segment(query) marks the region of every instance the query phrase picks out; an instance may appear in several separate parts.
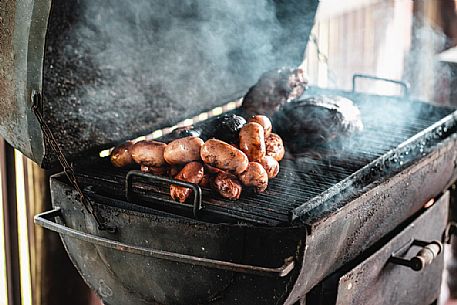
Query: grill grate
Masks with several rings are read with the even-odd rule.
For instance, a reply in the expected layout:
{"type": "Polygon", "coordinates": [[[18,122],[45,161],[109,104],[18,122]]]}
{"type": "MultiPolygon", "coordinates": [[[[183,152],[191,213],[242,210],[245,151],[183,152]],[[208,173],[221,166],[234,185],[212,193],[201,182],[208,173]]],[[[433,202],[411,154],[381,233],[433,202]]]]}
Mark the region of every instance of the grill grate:
{"type": "MultiPolygon", "coordinates": [[[[363,132],[343,143],[337,143],[333,146],[321,147],[312,153],[296,155],[280,162],[280,172],[276,178],[270,181],[267,191],[261,194],[243,194],[238,201],[226,201],[209,190],[203,190],[203,200],[204,208],[202,216],[205,221],[245,222],[254,224],[275,226],[288,225],[298,214],[308,212],[316,206],[307,203],[321,196],[340,182],[370,165],[370,170],[378,169],[382,171],[381,176],[386,176],[424,155],[427,147],[435,144],[450,133],[455,131],[442,126],[435,126],[430,130],[424,131],[453,112],[451,108],[445,108],[393,98],[379,97],[356,101],[361,110],[365,128],[363,132]],[[379,169],[385,165],[375,164],[380,157],[390,158],[383,161],[397,165],[379,169]],[[389,114],[380,119],[376,109],[385,110],[389,114]],[[422,137],[410,143],[403,144],[423,131],[422,137]],[[403,153],[398,155],[394,151],[403,146],[403,153]],[[434,134],[434,141],[427,140],[434,134]]],[[[78,171],[78,176],[83,186],[89,186],[98,194],[124,198],[124,180],[128,170],[116,169],[104,162],[99,168],[86,169],[78,171]]],[[[162,196],[163,200],[170,200],[167,187],[162,187],[145,184],[139,180],[133,184],[134,192],[141,197],[140,204],[154,206],[151,191],[162,196]]],[[[455,115],[442,123],[455,126],[455,115]]],[[[362,187],[370,182],[365,174],[364,181],[359,181],[362,187]]],[[[168,212],[177,213],[171,205],[168,212]]]]}

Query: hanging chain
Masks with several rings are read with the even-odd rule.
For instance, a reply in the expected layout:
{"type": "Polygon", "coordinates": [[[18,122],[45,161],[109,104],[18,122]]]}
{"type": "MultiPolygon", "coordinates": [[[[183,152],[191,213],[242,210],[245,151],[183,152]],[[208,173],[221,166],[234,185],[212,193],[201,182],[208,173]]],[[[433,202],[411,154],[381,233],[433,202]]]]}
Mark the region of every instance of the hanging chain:
{"type": "Polygon", "coordinates": [[[80,197],[80,199],[88,213],[93,216],[100,230],[115,231],[115,229],[104,224],[89,198],[84,194],[78,183],[71,165],[66,158],[62,151],[49,127],[44,119],[42,115],[43,111],[42,98],[41,93],[33,91],[32,96],[32,110],[41,126],[42,131],[44,135],[44,138],[56,155],[67,177],[72,185],[76,190],[80,197]]]}
{"type": "Polygon", "coordinates": [[[319,61],[325,65],[327,70],[328,75],[328,79],[332,84],[332,85],[336,87],[337,85],[337,80],[336,73],[335,73],[330,69],[328,56],[321,50],[319,44],[317,36],[313,33],[310,33],[309,38],[309,39],[314,45],[316,50],[318,61],[319,61]]]}

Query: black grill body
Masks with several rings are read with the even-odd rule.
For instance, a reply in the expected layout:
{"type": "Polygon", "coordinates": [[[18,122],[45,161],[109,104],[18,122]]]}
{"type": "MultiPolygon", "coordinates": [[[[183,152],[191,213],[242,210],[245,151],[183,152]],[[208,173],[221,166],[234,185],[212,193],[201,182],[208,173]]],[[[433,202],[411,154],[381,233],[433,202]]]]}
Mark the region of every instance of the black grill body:
{"type": "Polygon", "coordinates": [[[89,170],[79,169],[78,176],[81,184],[96,206],[104,221],[118,229],[115,233],[99,231],[91,215],[87,214],[77,199],[77,194],[61,175],[52,178],[53,201],[55,207],[60,209],[57,222],[81,233],[77,237],[64,230],[60,231],[69,253],[80,272],[107,304],[284,304],[291,305],[305,299],[309,291],[322,280],[343,266],[351,263],[365,251],[373,247],[388,234],[420,212],[425,203],[440,194],[455,181],[457,159],[456,114],[453,110],[399,98],[343,93],[352,97],[364,112],[364,107],[372,107],[378,103],[388,110],[401,109],[389,115],[392,119],[375,126],[371,125],[368,114],[365,133],[360,135],[366,145],[354,145],[355,138],[349,143],[340,143],[341,150],[336,155],[335,148],[322,147],[319,159],[302,156],[281,162],[281,176],[269,186],[269,191],[257,197],[251,194],[237,202],[226,202],[204,191],[201,218],[195,218],[193,213],[166,207],[158,196],[168,196],[166,187],[152,186],[145,181],[137,181],[133,187],[138,196],[133,202],[124,201],[124,182],[126,172],[110,169],[102,164],[89,170]],[[152,249],[218,261],[216,265],[207,266],[166,258],[136,252],[135,247],[152,249]],[[291,256],[295,262],[291,272],[271,272],[291,256]],[[226,262],[242,265],[237,270],[224,268],[226,262]],[[100,243],[87,238],[88,235],[105,238],[100,243]],[[261,267],[259,272],[252,272],[251,266],[261,267]]]}

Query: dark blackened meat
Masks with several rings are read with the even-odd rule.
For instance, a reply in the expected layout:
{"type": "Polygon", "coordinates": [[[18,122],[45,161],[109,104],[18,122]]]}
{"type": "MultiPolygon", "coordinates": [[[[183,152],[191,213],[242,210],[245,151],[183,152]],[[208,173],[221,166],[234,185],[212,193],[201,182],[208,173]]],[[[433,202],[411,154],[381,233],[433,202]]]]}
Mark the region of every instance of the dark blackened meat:
{"type": "Polygon", "coordinates": [[[239,130],[246,124],[246,120],[242,117],[234,114],[225,114],[209,120],[199,125],[199,128],[201,128],[202,132],[200,137],[205,141],[211,138],[215,138],[219,139],[228,143],[237,143],[239,130]]]}
{"type": "Polygon", "coordinates": [[[168,143],[173,141],[177,139],[180,139],[186,137],[192,136],[199,137],[202,131],[200,129],[193,126],[187,126],[183,127],[175,128],[172,132],[161,137],[159,139],[161,142],[168,143]]]}
{"type": "Polygon", "coordinates": [[[253,87],[251,87],[243,99],[242,109],[247,116],[259,115],[265,115],[270,116],[275,112],[285,103],[289,100],[295,99],[301,96],[305,90],[308,82],[301,68],[294,69],[288,68],[281,68],[281,69],[264,73],[253,87]]]}
{"type": "Polygon", "coordinates": [[[362,130],[363,126],[359,109],[349,99],[337,96],[311,96],[302,100],[290,102],[286,104],[277,112],[273,118],[273,124],[276,131],[283,139],[291,151],[295,152],[324,143],[341,136],[346,136],[362,130]]]}

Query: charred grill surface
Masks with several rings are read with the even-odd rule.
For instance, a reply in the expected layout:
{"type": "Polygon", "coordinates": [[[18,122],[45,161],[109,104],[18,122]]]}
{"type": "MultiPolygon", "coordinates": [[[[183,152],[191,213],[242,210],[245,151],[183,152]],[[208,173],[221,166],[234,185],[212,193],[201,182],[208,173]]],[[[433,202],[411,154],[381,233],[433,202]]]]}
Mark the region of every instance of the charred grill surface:
{"type": "MultiPolygon", "coordinates": [[[[398,172],[428,154],[439,142],[457,132],[457,115],[453,109],[437,107],[425,104],[385,97],[358,102],[364,122],[364,131],[346,141],[330,142],[299,154],[290,155],[280,162],[280,172],[275,179],[270,180],[267,190],[260,194],[242,194],[239,200],[235,202],[223,199],[211,190],[203,189],[203,210],[201,216],[204,221],[242,222],[259,225],[278,226],[286,226],[292,223],[307,223],[307,218],[315,218],[317,214],[339,208],[342,203],[354,197],[370,183],[384,179],[398,172]],[[383,109],[386,115],[381,119],[372,117],[374,104],[383,109]]],[[[124,181],[128,171],[114,168],[107,162],[102,162],[98,168],[79,170],[78,175],[83,186],[98,194],[123,199],[125,194],[124,181]]],[[[191,217],[191,205],[187,213],[185,208],[178,211],[171,203],[166,185],[160,185],[137,179],[133,184],[133,192],[138,196],[134,203],[156,208],[157,197],[162,204],[169,202],[171,206],[161,209],[165,211],[191,217]]]]}

